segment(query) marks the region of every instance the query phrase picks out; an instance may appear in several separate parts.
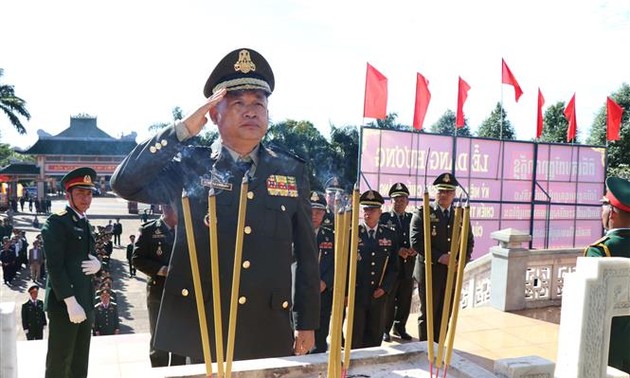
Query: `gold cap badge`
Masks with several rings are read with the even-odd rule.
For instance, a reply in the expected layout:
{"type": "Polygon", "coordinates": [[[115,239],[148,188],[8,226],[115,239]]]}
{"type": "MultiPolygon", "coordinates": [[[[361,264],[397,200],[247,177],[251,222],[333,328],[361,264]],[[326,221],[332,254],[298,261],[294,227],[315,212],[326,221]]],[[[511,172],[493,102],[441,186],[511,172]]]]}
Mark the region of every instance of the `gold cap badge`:
{"type": "Polygon", "coordinates": [[[451,181],[450,176],[448,174],[444,174],[446,175],[444,176],[443,181],[447,183],[451,181]]]}
{"type": "Polygon", "coordinates": [[[85,175],[83,179],[83,182],[86,183],[90,184],[92,183],[92,179],[91,179],[90,175],[85,175]]]}
{"type": "Polygon", "coordinates": [[[311,197],[310,200],[314,202],[319,200],[319,197],[317,193],[315,192],[313,192],[311,197]]]}
{"type": "Polygon", "coordinates": [[[369,191],[366,197],[367,199],[371,200],[375,199],[375,197],[373,191],[369,191]]]}
{"type": "Polygon", "coordinates": [[[239,71],[245,74],[251,71],[256,71],[256,65],[252,62],[249,51],[244,49],[239,52],[239,57],[238,61],[234,65],[235,71],[239,71]]]}

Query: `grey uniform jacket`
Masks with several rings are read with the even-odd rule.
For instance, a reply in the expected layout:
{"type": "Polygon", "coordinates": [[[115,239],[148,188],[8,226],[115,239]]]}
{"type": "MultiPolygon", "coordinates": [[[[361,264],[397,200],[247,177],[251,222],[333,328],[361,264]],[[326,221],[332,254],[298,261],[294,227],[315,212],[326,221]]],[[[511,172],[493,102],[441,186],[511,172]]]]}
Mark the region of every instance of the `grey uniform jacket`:
{"type": "MultiPolygon", "coordinates": [[[[181,199],[183,192],[190,197],[192,220],[211,345],[215,345],[208,229],[204,221],[208,212],[208,191],[211,186],[216,191],[221,299],[224,345],[226,341],[239,196],[242,174],[225,148],[214,151],[208,148],[187,146],[178,141],[173,127],[168,127],[152,138],[138,145],[118,167],[112,178],[112,187],[122,198],[147,203],[173,203],[177,208],[179,222],[155,336],[155,348],[201,359],[202,350],[186,232],[192,226],[184,224],[181,199]]],[[[292,355],[293,329],[310,330],[318,328],[320,299],[318,261],[311,221],[310,190],[304,163],[293,157],[261,146],[254,177],[250,179],[248,194],[240,285],[234,360],[292,355]],[[295,295],[292,299],[292,277],[291,264],[296,259],[296,279],[293,283],[295,295]]]]}

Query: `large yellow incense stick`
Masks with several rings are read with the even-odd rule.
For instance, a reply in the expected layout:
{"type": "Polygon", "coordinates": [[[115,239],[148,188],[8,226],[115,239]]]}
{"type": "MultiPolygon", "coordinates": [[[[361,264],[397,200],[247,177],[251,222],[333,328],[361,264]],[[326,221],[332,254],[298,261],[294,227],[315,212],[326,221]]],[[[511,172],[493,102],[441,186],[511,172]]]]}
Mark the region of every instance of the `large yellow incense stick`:
{"type": "Polygon", "coordinates": [[[235,335],[237,316],[238,297],[240,282],[240,278],[242,259],[242,253],[244,234],[244,229],[246,214],[248,183],[248,175],[245,174],[241,183],[241,188],[239,202],[236,232],[233,273],[230,306],[230,312],[228,328],[227,353],[226,360],[226,377],[231,377],[231,371],[234,352],[235,335]]]}
{"type": "Polygon", "coordinates": [[[182,206],[187,240],[189,252],[195,297],[198,315],[202,345],[207,376],[212,376],[212,364],[208,329],[202,290],[194,234],[194,230],[190,207],[189,197],[185,194],[182,198],[182,206]]]}
{"type": "Polygon", "coordinates": [[[218,245],[217,220],[216,211],[216,197],[213,189],[210,189],[208,199],[208,220],[209,234],[210,252],[211,270],[213,297],[214,325],[215,333],[215,342],[218,377],[220,378],[224,376],[223,332],[222,323],[222,319],[220,291],[219,270],[218,245]]]}
{"type": "Polygon", "coordinates": [[[453,348],[459,309],[459,304],[461,297],[462,286],[465,266],[467,261],[468,240],[470,220],[470,207],[468,202],[465,208],[462,226],[461,239],[458,258],[458,266],[453,304],[454,307],[449,324],[446,349],[446,357],[445,362],[446,366],[450,365],[453,348]]]}
{"type": "Polygon", "coordinates": [[[340,248],[341,244],[341,237],[340,226],[341,222],[339,214],[335,212],[334,219],[334,238],[335,242],[334,249],[334,268],[333,291],[333,299],[331,313],[331,329],[330,333],[331,337],[331,341],[329,349],[328,370],[327,377],[339,377],[340,373],[338,369],[340,362],[341,336],[341,322],[343,321],[337,311],[340,299],[338,292],[339,285],[341,287],[340,278],[341,252],[340,248]]]}
{"type": "Polygon", "coordinates": [[[459,243],[460,225],[462,209],[459,206],[454,208],[454,217],[452,229],[450,249],[450,254],[447,273],[446,284],[444,294],[444,299],[443,308],[440,326],[440,331],[438,347],[438,352],[436,364],[437,368],[441,368],[444,354],[444,345],[450,312],[450,308],[453,289],[453,284],[456,266],[455,265],[459,243]]]}
{"type": "Polygon", "coordinates": [[[344,356],[343,366],[344,376],[349,368],[353,334],[354,308],[356,293],[356,281],[359,234],[358,228],[360,195],[358,185],[355,185],[352,198],[351,230],[351,239],[349,252],[348,287],[347,317],[346,324],[344,356]]]}
{"type": "Polygon", "coordinates": [[[432,364],[434,360],[434,330],[433,307],[432,265],[432,261],[430,225],[430,207],[428,187],[425,181],[425,187],[423,197],[423,232],[425,276],[425,301],[426,309],[422,309],[426,312],[427,346],[429,363],[432,364]]]}

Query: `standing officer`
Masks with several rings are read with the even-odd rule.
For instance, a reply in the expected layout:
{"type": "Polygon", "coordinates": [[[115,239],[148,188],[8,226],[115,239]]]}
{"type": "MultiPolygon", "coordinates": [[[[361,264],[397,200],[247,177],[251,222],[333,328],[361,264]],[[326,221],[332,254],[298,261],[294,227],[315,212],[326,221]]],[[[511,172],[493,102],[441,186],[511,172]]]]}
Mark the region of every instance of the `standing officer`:
{"type": "Polygon", "coordinates": [[[360,196],[360,205],[363,211],[363,221],[359,225],[359,239],[357,260],[356,291],[352,343],[352,347],[363,348],[381,346],[384,326],[384,312],[388,294],[392,289],[398,273],[398,267],[397,252],[399,248],[397,235],[394,231],[379,223],[382,212],[381,207],[385,201],[377,191],[368,190],[360,196]]]}
{"type": "Polygon", "coordinates": [[[135,267],[148,276],[147,285],[147,305],[149,316],[151,337],[150,344],[150,358],[152,367],[172,366],[185,364],[185,357],[172,353],[169,365],[169,352],[156,349],[154,345],[155,328],[157,320],[166,277],[168,273],[168,268],[175,235],[175,227],[177,223],[177,214],[172,206],[163,203],[162,207],[163,211],[161,217],[144,224],[140,228],[139,236],[134,246],[132,262],[135,267]]]}
{"type": "MultiPolygon", "coordinates": [[[[602,200],[602,220],[603,226],[606,231],[606,235],[586,248],[584,252],[585,256],[602,257],[630,257],[630,181],[617,177],[608,177],[606,181],[607,191],[605,196],[602,200]]],[[[630,349],[628,345],[630,338],[630,317],[613,317],[611,327],[608,365],[630,374],[630,349]]]]}
{"type": "Polygon", "coordinates": [[[46,317],[44,311],[44,302],[38,299],[38,294],[39,286],[35,285],[29,287],[28,292],[30,296],[29,300],[22,305],[21,314],[23,329],[28,340],[39,340],[43,339],[43,331],[47,323],[46,317]]]}
{"type": "MultiPolygon", "coordinates": [[[[434,180],[433,185],[437,190],[436,199],[430,206],[430,226],[432,269],[433,307],[434,340],[438,341],[445,292],[447,273],[447,268],[450,256],[451,237],[454,224],[453,204],[456,189],[459,184],[454,176],[449,173],[443,173],[434,180]]],[[[414,277],[418,283],[418,289],[420,304],[420,313],[418,319],[420,341],[427,341],[427,331],[426,327],[427,311],[425,283],[425,268],[424,245],[423,212],[422,206],[413,213],[410,232],[410,239],[411,247],[420,254],[415,266],[414,277]]],[[[469,232],[466,256],[470,259],[474,243],[472,232],[469,232]]]]}
{"type": "Polygon", "coordinates": [[[325,196],[321,193],[313,191],[310,196],[312,211],[312,222],[317,244],[319,250],[318,254],[320,273],[320,290],[321,296],[320,319],[320,325],[319,329],[315,331],[315,348],[311,349],[311,353],[325,353],[327,350],[327,339],[329,332],[330,319],[332,310],[334,271],[334,233],[333,229],[326,227],[322,224],[326,211],[327,202],[325,196]]]}
{"type": "Polygon", "coordinates": [[[94,332],[96,336],[103,335],[112,335],[120,333],[119,324],[119,317],[116,303],[111,302],[111,290],[106,288],[101,290],[100,291],[100,302],[94,306],[95,312],[94,332]]]}
{"type": "MultiPolygon", "coordinates": [[[[243,48],[231,52],[221,60],[206,82],[203,94],[208,98],[197,110],[176,125],[162,129],[157,135],[138,145],[120,165],[112,177],[112,187],[124,199],[146,203],[176,203],[180,226],[184,223],[181,208],[182,193],[186,194],[190,201],[192,223],[178,229],[155,334],[155,347],[202,361],[203,356],[186,233],[187,229],[194,232],[204,295],[211,297],[209,238],[207,225],[208,197],[210,188],[216,195],[221,299],[224,340],[226,344],[236,234],[243,232],[242,265],[234,355],[235,360],[306,354],[314,346],[314,330],[319,327],[320,281],[315,240],[312,229],[308,174],[304,162],[291,154],[268,148],[260,143],[268,128],[268,98],[274,87],[274,77],[268,62],[254,50],[243,48]],[[213,148],[186,146],[187,141],[201,131],[206,123],[208,113],[218,128],[220,138],[213,148]],[[240,188],[243,177],[250,181],[244,230],[237,230],[240,188]],[[296,281],[292,281],[292,264],[296,262],[296,281]]],[[[208,299],[206,306],[209,341],[214,346],[214,325],[212,301],[208,299]]]]}
{"type": "Polygon", "coordinates": [[[335,214],[339,209],[344,191],[339,182],[339,177],[333,176],[327,180],[325,185],[326,199],[327,204],[326,211],[325,216],[324,214],[323,224],[325,227],[334,228],[334,224],[335,214]]]}
{"type": "Polygon", "coordinates": [[[128,262],[129,268],[130,277],[132,277],[136,276],[136,268],[133,262],[133,254],[136,236],[134,235],[130,235],[129,238],[130,242],[127,246],[126,253],[126,257],[128,262]]]}
{"type": "Polygon", "coordinates": [[[93,301],[94,294],[93,277],[100,269],[100,262],[94,255],[95,238],[85,213],[91,205],[96,174],[92,168],[82,167],[71,171],[62,178],[61,183],[65,190],[68,203],[65,209],[49,217],[43,227],[42,234],[46,251],[46,265],[48,277],[46,287],[45,307],[50,323],[46,364],[46,377],[86,377],[88,372],[88,362],[91,332],[91,326],[94,322],[93,301]]]}
{"type": "Polygon", "coordinates": [[[380,222],[395,231],[398,237],[399,247],[398,254],[399,272],[387,301],[385,313],[385,327],[382,341],[391,341],[389,332],[394,326],[393,333],[405,341],[413,339],[405,330],[406,323],[410,312],[413,289],[413,272],[417,253],[410,248],[409,233],[412,214],[405,211],[409,203],[409,191],[405,184],[400,182],[392,185],[388,192],[393,204],[392,210],[381,215],[380,222]]]}

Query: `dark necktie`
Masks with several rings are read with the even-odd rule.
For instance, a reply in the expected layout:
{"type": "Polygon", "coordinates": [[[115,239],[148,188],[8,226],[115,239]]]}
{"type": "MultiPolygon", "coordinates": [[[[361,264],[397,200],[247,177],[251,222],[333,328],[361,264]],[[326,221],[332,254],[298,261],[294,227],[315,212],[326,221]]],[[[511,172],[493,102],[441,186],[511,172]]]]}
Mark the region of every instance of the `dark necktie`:
{"type": "Polygon", "coordinates": [[[370,240],[374,240],[375,232],[375,230],[369,230],[369,236],[370,240]]]}
{"type": "Polygon", "coordinates": [[[447,221],[450,220],[449,217],[449,211],[448,209],[444,209],[443,213],[444,217],[447,221]]]}
{"type": "Polygon", "coordinates": [[[240,158],[236,161],[236,165],[243,174],[244,174],[251,169],[253,162],[251,158],[250,157],[246,157],[244,158],[240,158]]]}

